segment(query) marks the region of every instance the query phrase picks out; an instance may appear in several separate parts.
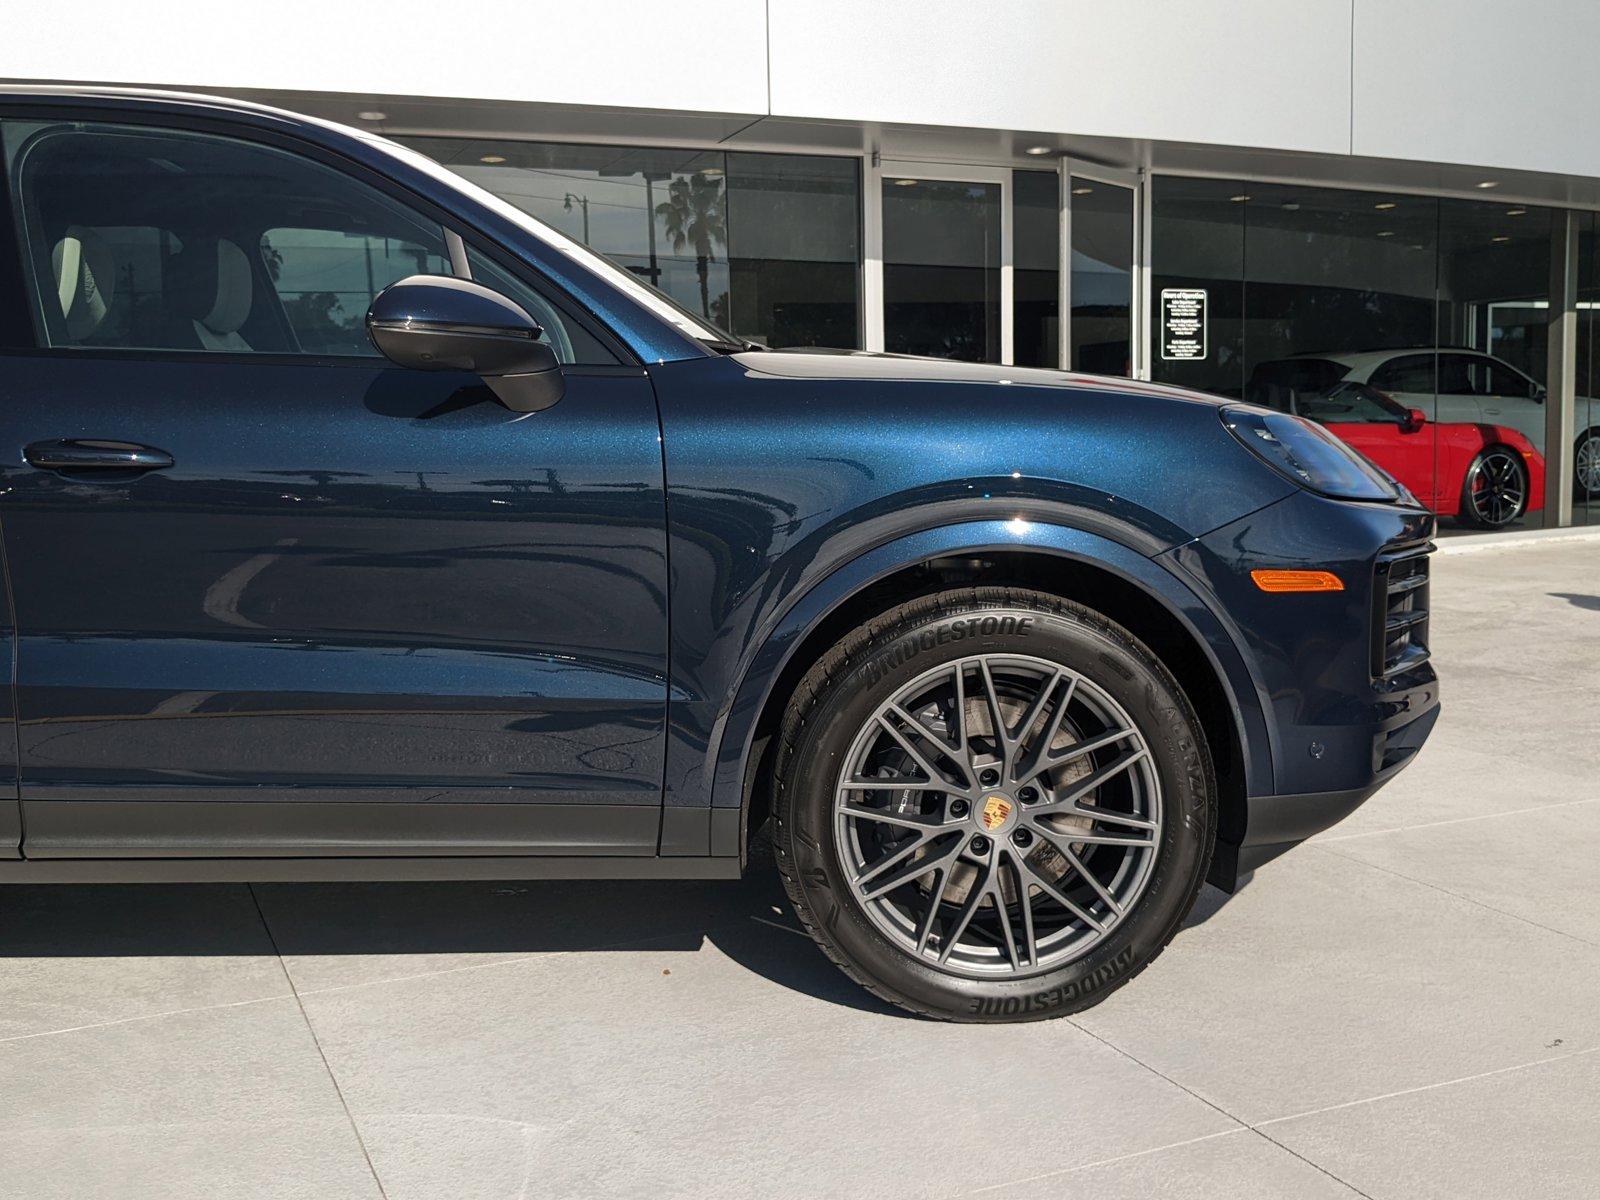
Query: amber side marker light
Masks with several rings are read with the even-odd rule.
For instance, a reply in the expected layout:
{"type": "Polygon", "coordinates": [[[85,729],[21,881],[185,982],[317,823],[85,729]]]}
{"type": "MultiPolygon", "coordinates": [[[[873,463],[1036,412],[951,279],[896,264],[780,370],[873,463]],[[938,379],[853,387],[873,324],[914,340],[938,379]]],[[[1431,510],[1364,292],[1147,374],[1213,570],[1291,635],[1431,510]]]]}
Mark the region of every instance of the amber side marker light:
{"type": "Polygon", "coordinates": [[[1338,576],[1328,571],[1307,570],[1257,569],[1251,571],[1251,576],[1257,587],[1264,592],[1277,593],[1334,592],[1344,590],[1344,585],[1338,576]]]}

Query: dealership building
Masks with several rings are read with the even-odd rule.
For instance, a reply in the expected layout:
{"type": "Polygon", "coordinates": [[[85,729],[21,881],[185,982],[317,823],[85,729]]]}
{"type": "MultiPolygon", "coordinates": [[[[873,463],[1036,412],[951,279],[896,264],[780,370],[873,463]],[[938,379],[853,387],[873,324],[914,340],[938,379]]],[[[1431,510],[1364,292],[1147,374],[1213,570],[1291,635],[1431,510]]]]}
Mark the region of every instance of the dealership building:
{"type": "MultiPolygon", "coordinates": [[[[1412,487],[1464,528],[1481,458],[1457,453],[1463,440],[1543,470],[1545,487],[1499,528],[1600,524],[1600,357],[1593,343],[1600,299],[1600,145],[1585,116],[1600,109],[1600,5],[1579,0],[1531,0],[1513,10],[1481,0],[1144,0],[1101,6],[1058,0],[732,0],[716,5],[594,0],[581,4],[471,0],[444,7],[399,0],[380,9],[287,0],[235,23],[195,0],[169,0],[158,9],[92,1],[74,5],[70,31],[45,5],[7,15],[0,76],[221,91],[358,125],[404,142],[602,252],[738,335],[774,346],[851,347],[1134,376],[1267,403],[1315,417],[1370,453],[1409,455],[1412,487]]],[[[303,283],[358,320],[368,295],[329,259],[303,283]]]]}

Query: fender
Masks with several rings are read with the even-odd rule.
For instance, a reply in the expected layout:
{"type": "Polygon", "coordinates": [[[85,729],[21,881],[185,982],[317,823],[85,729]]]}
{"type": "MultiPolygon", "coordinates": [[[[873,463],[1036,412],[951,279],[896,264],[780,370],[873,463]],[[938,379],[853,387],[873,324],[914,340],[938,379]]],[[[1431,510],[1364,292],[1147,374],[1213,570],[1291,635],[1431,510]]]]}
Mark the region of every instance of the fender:
{"type": "MultiPolygon", "coordinates": [[[[950,524],[907,535],[870,550],[840,566],[794,599],[753,643],[757,647],[741,675],[733,699],[714,725],[708,756],[715,756],[711,801],[713,809],[739,809],[744,803],[744,781],[758,717],[784,667],[809,631],[862,588],[899,571],[942,556],[1002,551],[1044,553],[1106,570],[1138,588],[1162,605],[1193,635],[1224,684],[1243,751],[1248,795],[1271,791],[1273,750],[1262,688],[1228,622],[1183,581],[1157,562],[1103,535],[1049,522],[986,519],[950,524]]],[[[724,845],[713,853],[729,853],[724,845]]]]}

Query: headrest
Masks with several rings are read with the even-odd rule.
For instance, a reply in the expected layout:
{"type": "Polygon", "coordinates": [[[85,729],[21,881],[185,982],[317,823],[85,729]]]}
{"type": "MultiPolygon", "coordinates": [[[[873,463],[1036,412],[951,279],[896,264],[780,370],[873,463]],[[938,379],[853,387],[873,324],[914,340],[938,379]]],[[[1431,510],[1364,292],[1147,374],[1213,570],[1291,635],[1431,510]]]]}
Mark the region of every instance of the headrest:
{"type": "Polygon", "coordinates": [[[52,266],[57,298],[67,341],[78,342],[92,334],[103,322],[111,306],[115,284],[115,259],[110,247],[95,230],[79,226],[69,226],[65,234],[52,248],[52,266]]]}
{"type": "Polygon", "coordinates": [[[168,276],[169,295],[180,313],[215,333],[224,335],[236,332],[248,318],[252,304],[253,282],[249,261],[244,252],[232,241],[219,238],[195,238],[171,259],[168,276]]]}

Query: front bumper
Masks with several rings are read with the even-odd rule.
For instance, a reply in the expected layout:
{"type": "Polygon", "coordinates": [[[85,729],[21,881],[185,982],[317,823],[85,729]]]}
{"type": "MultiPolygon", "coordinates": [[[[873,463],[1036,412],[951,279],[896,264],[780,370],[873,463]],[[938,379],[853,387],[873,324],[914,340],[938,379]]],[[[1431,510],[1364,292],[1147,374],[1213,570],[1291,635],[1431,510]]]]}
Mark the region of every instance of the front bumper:
{"type": "Polygon", "coordinates": [[[1439,685],[1427,651],[1427,557],[1436,522],[1431,514],[1413,507],[1333,501],[1302,491],[1166,554],[1179,570],[1201,581],[1231,620],[1258,687],[1270,741],[1272,780],[1253,780],[1242,803],[1224,812],[1210,879],[1231,889],[1239,872],[1248,871],[1344,818],[1410,762],[1433,728],[1439,713],[1439,685]],[[1331,569],[1345,585],[1339,593],[1265,594],[1250,579],[1252,568],[1331,569]]]}

